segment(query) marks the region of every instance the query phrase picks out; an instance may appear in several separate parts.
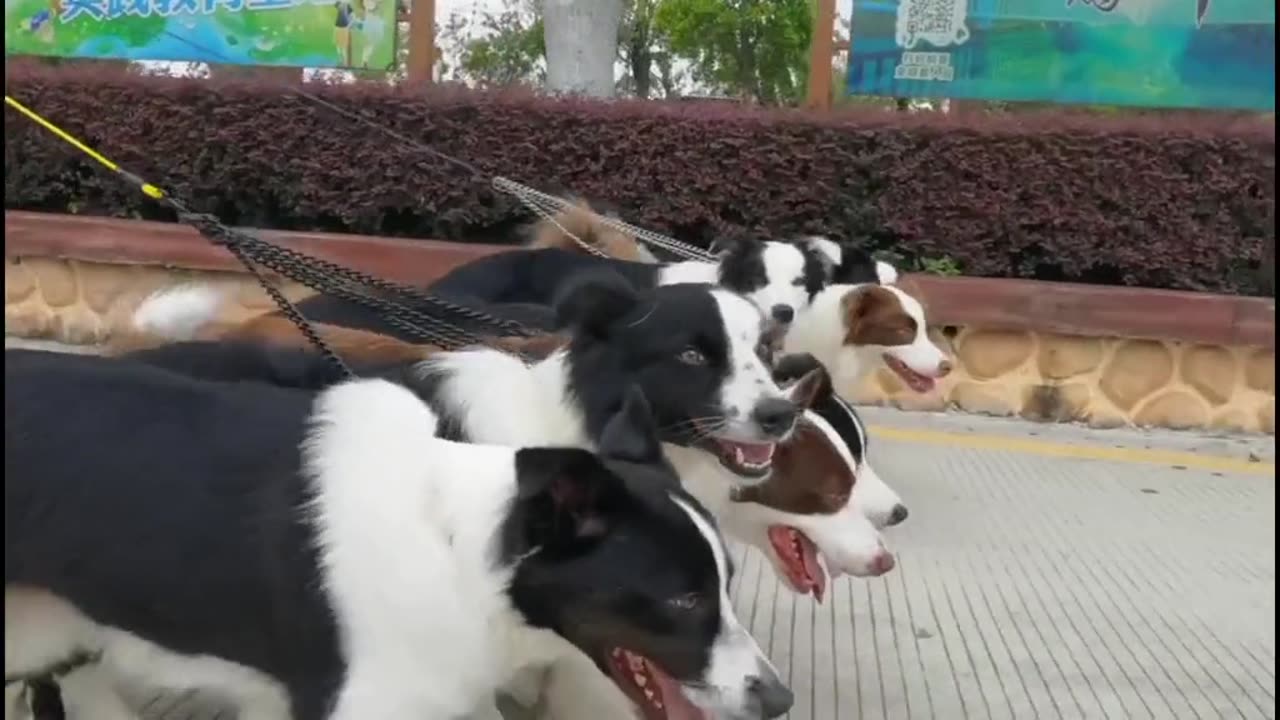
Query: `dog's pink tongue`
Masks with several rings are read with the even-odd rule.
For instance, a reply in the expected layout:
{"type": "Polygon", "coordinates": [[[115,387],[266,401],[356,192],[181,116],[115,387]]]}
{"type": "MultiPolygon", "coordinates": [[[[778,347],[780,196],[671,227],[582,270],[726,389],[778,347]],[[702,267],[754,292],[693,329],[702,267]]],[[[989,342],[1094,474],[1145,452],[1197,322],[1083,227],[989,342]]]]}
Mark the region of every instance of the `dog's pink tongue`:
{"type": "Polygon", "coordinates": [[[742,457],[745,462],[755,465],[761,465],[769,462],[773,454],[774,449],[774,445],[770,444],[757,444],[735,443],[735,448],[740,452],[742,457]]]}
{"type": "Polygon", "coordinates": [[[815,600],[819,603],[823,602],[827,586],[827,577],[817,558],[816,545],[810,540],[802,535],[799,543],[801,550],[801,559],[815,600]]]}
{"type": "Polygon", "coordinates": [[[908,383],[914,391],[921,393],[929,392],[935,387],[936,383],[934,379],[920,374],[913,374],[908,383]]]}

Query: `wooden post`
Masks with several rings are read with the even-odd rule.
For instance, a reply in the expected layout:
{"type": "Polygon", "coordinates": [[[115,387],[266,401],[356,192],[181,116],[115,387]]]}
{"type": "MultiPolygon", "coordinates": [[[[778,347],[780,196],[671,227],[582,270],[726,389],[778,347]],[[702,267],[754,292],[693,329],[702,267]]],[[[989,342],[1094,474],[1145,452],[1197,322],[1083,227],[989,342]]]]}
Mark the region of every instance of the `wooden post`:
{"type": "Polygon", "coordinates": [[[436,58],[435,39],[435,0],[412,0],[409,10],[409,50],[407,64],[407,80],[409,84],[430,84],[433,80],[433,69],[436,58]]]}
{"type": "Polygon", "coordinates": [[[829,110],[832,104],[833,74],[832,61],[834,54],[833,36],[835,19],[835,0],[817,0],[810,52],[810,63],[806,104],[809,108],[829,110]]]}

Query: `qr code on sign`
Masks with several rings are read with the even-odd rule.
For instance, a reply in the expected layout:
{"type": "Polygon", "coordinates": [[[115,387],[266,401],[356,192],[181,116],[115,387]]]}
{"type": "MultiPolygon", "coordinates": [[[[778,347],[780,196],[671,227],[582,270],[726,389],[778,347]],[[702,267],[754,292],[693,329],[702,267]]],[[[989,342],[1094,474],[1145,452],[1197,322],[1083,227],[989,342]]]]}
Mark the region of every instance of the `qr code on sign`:
{"type": "Polygon", "coordinates": [[[895,34],[896,43],[902,48],[911,49],[923,40],[937,47],[963,44],[969,37],[969,32],[965,24],[967,13],[967,0],[901,0],[897,10],[895,34]]]}

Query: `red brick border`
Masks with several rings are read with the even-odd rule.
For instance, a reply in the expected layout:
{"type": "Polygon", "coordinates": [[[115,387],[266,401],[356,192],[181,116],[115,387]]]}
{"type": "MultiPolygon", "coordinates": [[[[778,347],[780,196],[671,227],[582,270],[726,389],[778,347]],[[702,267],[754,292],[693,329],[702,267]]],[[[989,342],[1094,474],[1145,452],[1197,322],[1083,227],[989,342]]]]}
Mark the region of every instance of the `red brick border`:
{"type": "MultiPolygon", "coordinates": [[[[1016,280],[911,275],[909,280],[920,290],[935,325],[969,325],[987,328],[1023,329],[1082,335],[1157,338],[1209,344],[1258,346],[1275,349],[1275,299],[1216,295],[1175,291],[1016,280]]],[[[238,263],[228,252],[209,243],[188,227],[174,224],[93,217],[5,211],[5,256],[60,257],[105,263],[161,265],[206,270],[240,270],[238,263]]],[[[500,246],[301,232],[259,231],[263,238],[401,283],[426,284],[458,264],[483,255],[508,249],[500,246]]]]}

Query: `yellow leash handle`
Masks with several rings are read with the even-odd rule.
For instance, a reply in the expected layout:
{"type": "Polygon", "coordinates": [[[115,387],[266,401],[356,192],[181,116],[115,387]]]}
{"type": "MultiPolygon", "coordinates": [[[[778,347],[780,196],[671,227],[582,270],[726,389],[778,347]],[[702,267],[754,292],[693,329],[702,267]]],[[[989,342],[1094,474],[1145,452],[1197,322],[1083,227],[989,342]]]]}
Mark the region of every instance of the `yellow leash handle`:
{"type": "Polygon", "coordinates": [[[146,195],[157,200],[167,200],[167,194],[158,187],[128,172],[112,161],[31,109],[6,94],[5,103],[53,134],[60,139],[79,150],[111,171],[123,177],[131,183],[135,185],[146,195]]]}

